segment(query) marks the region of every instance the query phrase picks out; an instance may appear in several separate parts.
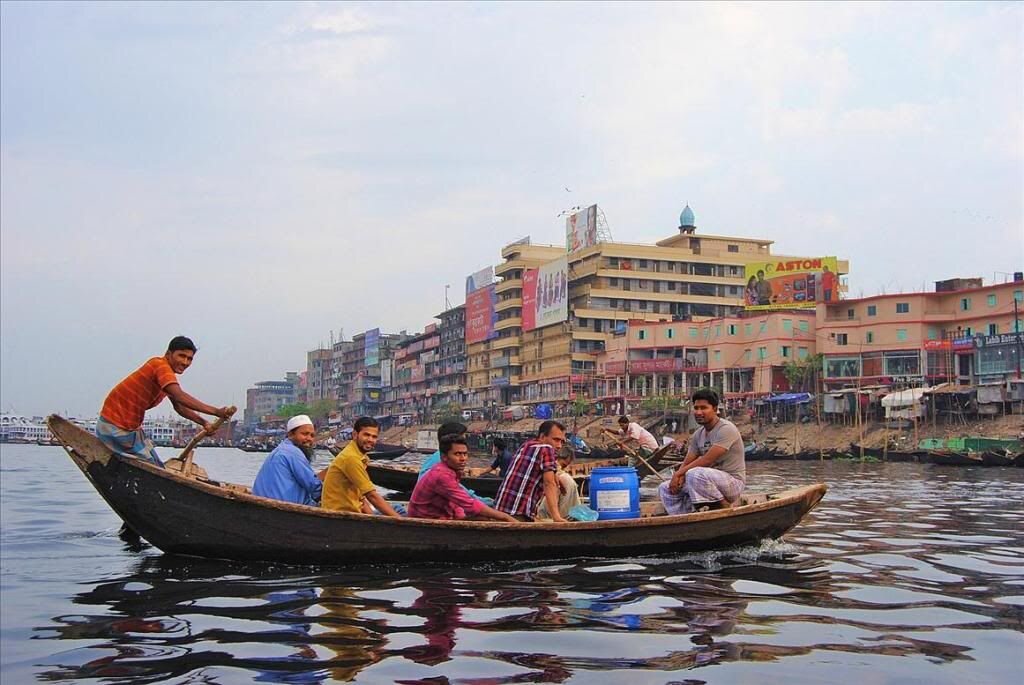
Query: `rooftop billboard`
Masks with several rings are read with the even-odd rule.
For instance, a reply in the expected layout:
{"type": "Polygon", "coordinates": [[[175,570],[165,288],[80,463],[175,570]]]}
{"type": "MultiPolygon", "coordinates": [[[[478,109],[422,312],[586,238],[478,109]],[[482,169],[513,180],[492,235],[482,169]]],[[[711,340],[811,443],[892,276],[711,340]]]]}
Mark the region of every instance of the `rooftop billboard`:
{"type": "Polygon", "coordinates": [[[569,215],[566,219],[566,245],[568,254],[597,244],[597,208],[596,204],[569,215]]]}
{"type": "Polygon", "coordinates": [[[836,257],[810,257],[806,258],[778,258],[771,261],[748,262],[745,266],[746,285],[743,296],[745,309],[764,311],[799,308],[814,308],[818,302],[835,302],[839,300],[838,266],[836,257]]]}
{"type": "Polygon", "coordinates": [[[568,261],[565,256],[543,265],[538,269],[527,270],[523,277],[523,301],[522,328],[524,332],[565,321],[568,317],[568,261]]]}
{"type": "Polygon", "coordinates": [[[491,284],[467,294],[466,301],[465,344],[471,344],[493,339],[497,335],[495,330],[496,316],[496,300],[495,285],[491,284]]]}

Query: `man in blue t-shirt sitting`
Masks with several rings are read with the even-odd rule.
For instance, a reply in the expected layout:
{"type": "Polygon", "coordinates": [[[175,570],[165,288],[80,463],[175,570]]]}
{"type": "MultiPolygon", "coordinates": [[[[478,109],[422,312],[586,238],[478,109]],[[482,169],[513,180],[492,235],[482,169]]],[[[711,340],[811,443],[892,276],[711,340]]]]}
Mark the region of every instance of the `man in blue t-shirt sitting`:
{"type": "Polygon", "coordinates": [[[258,473],[253,486],[254,495],[300,504],[316,506],[321,498],[322,484],[322,476],[315,473],[311,466],[315,436],[315,429],[312,421],[307,415],[298,415],[291,418],[286,424],[287,436],[270,454],[258,473]]]}

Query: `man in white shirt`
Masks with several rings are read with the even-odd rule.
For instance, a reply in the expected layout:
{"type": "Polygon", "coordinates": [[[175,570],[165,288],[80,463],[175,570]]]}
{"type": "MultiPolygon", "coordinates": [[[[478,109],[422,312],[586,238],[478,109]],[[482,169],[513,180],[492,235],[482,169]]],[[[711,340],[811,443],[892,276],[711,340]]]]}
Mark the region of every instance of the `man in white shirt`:
{"type": "MultiPolygon", "coordinates": [[[[616,443],[625,449],[630,449],[629,443],[633,442],[637,446],[636,451],[645,459],[651,456],[659,447],[657,439],[637,422],[631,422],[628,416],[623,415],[617,420],[620,427],[618,432],[608,429],[602,429],[603,432],[616,437],[616,443]]],[[[638,460],[630,455],[629,466],[636,466],[638,460]]]]}

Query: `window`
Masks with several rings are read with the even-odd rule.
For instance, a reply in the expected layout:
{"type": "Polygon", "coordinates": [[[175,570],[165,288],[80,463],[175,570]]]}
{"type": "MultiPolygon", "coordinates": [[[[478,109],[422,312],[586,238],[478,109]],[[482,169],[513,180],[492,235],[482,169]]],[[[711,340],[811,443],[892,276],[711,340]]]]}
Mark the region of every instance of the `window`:
{"type": "Polygon", "coordinates": [[[645,340],[646,338],[646,330],[642,329],[638,331],[638,339],[641,340],[645,340]]]}
{"type": "Polygon", "coordinates": [[[689,330],[689,337],[694,338],[698,337],[698,329],[695,327],[690,327],[689,330]]]}
{"type": "Polygon", "coordinates": [[[897,329],[896,333],[896,337],[897,341],[907,341],[907,329],[897,329]]]}
{"type": "Polygon", "coordinates": [[[737,326],[734,324],[729,324],[727,328],[727,334],[731,336],[735,335],[737,331],[737,326]]]}
{"type": "Polygon", "coordinates": [[[782,327],[784,332],[792,332],[792,320],[788,319],[782,319],[782,327]]]}
{"type": "Polygon", "coordinates": [[[674,330],[670,328],[667,330],[666,337],[671,340],[674,336],[674,330]]]}
{"type": "Polygon", "coordinates": [[[847,318],[850,319],[854,319],[855,317],[855,309],[851,308],[847,310],[847,318]]]}
{"type": "Polygon", "coordinates": [[[885,375],[891,376],[920,375],[920,353],[916,352],[900,352],[886,353],[884,361],[885,375]]]}
{"type": "Polygon", "coordinates": [[[619,264],[619,260],[618,257],[612,257],[608,258],[608,266],[611,268],[618,268],[619,264]]]}
{"type": "Polygon", "coordinates": [[[807,347],[798,347],[798,357],[800,360],[804,360],[809,356],[809,351],[807,347]]]}
{"type": "Polygon", "coordinates": [[[720,361],[721,359],[721,351],[717,349],[714,352],[713,356],[715,361],[720,361]]]}
{"type": "Polygon", "coordinates": [[[767,353],[768,347],[758,347],[758,360],[765,360],[767,357],[767,353]]]}
{"type": "Polygon", "coordinates": [[[969,311],[971,307],[971,298],[967,297],[961,298],[960,307],[961,311],[969,311]]]}
{"type": "Polygon", "coordinates": [[[963,329],[963,336],[966,337],[972,337],[973,335],[973,328],[968,326],[963,329]]]}
{"type": "Polygon", "coordinates": [[[874,337],[873,332],[869,331],[865,333],[865,342],[869,344],[874,342],[874,337]]]}
{"type": "Polygon", "coordinates": [[[646,310],[647,308],[647,301],[640,301],[639,304],[639,309],[642,310],[646,310]]]}
{"type": "Polygon", "coordinates": [[[844,346],[848,344],[848,338],[846,333],[835,333],[835,341],[837,345],[844,346]]]}
{"type": "Polygon", "coordinates": [[[619,280],[617,277],[613,277],[608,279],[609,286],[614,287],[618,287],[619,285],[619,280]]]}
{"type": "Polygon", "coordinates": [[[932,326],[927,329],[927,340],[938,340],[938,330],[932,326]]]}
{"type": "Polygon", "coordinates": [[[1024,290],[1015,290],[1014,293],[1014,300],[1018,302],[1024,302],[1024,290]]]}
{"type": "Polygon", "coordinates": [[[734,253],[738,253],[739,251],[739,246],[737,245],[736,245],[731,244],[727,245],[727,252],[734,253]]]}
{"type": "Polygon", "coordinates": [[[840,358],[826,358],[825,363],[825,376],[830,378],[855,377],[860,376],[860,359],[855,357],[853,358],[840,358]]]}
{"type": "Polygon", "coordinates": [[[764,320],[760,322],[759,331],[759,333],[765,333],[767,329],[767,322],[768,321],[764,320]]]}
{"type": "Polygon", "coordinates": [[[988,335],[993,336],[998,334],[998,324],[994,323],[990,323],[988,326],[988,335]]]}
{"type": "Polygon", "coordinates": [[[744,353],[744,359],[747,361],[751,361],[752,357],[752,353],[751,349],[746,349],[744,353]]]}
{"type": "Polygon", "coordinates": [[[799,330],[803,332],[808,332],[809,330],[809,325],[808,321],[804,320],[803,320],[799,322],[799,330]]]}
{"type": "Polygon", "coordinates": [[[901,303],[899,301],[896,305],[896,313],[899,314],[909,313],[910,309],[910,304],[905,302],[901,303]]]}
{"type": "Polygon", "coordinates": [[[877,312],[877,306],[875,305],[868,305],[867,308],[867,316],[876,316],[877,312]]]}
{"type": "Polygon", "coordinates": [[[791,354],[791,346],[781,346],[781,356],[784,358],[789,358],[791,354]]]}
{"type": "Polygon", "coordinates": [[[987,297],[987,305],[990,307],[996,306],[997,300],[996,294],[989,294],[987,297]]]}
{"type": "Polygon", "coordinates": [[[645,269],[648,267],[647,260],[645,259],[640,259],[639,262],[639,268],[641,269],[645,269]]]}
{"type": "Polygon", "coordinates": [[[716,338],[721,336],[722,329],[721,325],[717,325],[715,329],[715,334],[714,334],[716,338]]]}
{"type": "Polygon", "coordinates": [[[747,337],[748,336],[752,335],[752,324],[750,323],[745,323],[744,326],[744,333],[747,337]]]}

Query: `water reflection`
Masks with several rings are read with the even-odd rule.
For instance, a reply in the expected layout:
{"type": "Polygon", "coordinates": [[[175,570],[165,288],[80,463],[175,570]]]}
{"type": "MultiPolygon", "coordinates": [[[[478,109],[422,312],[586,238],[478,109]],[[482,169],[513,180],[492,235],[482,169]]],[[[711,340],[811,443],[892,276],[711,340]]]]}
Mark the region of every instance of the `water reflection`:
{"type": "MultiPolygon", "coordinates": [[[[368,682],[501,684],[531,682],[558,683],[581,677],[604,682],[748,683],[757,674],[811,682],[830,681],[836,672],[882,681],[1012,683],[1020,673],[1024,622],[1024,479],[1011,473],[995,480],[960,474],[927,474],[917,465],[824,465],[799,473],[804,482],[820,478],[834,484],[824,504],[785,541],[720,553],[611,561],[579,559],[466,567],[389,565],[334,569],[182,560],[149,552],[133,553],[130,572],[84,580],[69,599],[74,608],[35,628],[35,639],[55,642],[35,674],[42,680],[103,679],[110,682],[273,682],[277,683],[368,682]]],[[[788,465],[773,465],[758,477],[767,484],[796,480],[788,465]]]]}

